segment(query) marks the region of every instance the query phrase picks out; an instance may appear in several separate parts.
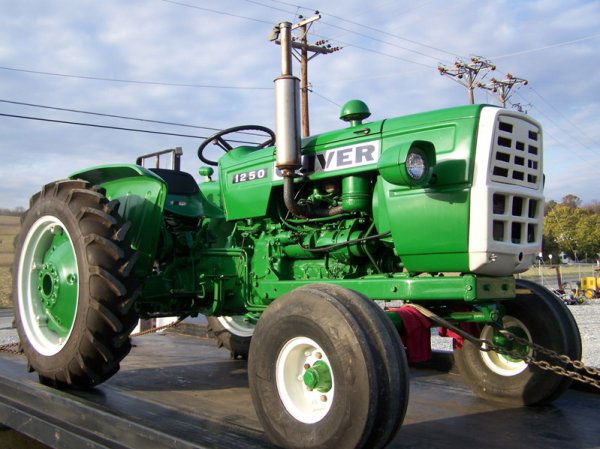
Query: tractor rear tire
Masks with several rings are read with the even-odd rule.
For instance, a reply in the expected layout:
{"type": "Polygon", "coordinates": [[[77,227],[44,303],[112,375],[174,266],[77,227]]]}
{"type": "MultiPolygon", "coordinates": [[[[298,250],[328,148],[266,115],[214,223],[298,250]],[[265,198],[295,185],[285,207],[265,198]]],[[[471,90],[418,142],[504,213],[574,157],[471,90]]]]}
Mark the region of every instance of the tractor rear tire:
{"type": "Polygon", "coordinates": [[[359,322],[368,336],[377,371],[379,390],[378,409],[373,430],[365,445],[369,448],[378,448],[385,447],[393,438],[402,425],[408,404],[409,392],[409,377],[408,364],[404,348],[397,329],[383,311],[375,302],[358,292],[332,284],[314,284],[299,289],[313,289],[325,292],[335,297],[347,307],[359,322]]]}
{"type": "Polygon", "coordinates": [[[119,370],[119,363],[129,352],[131,347],[129,336],[138,319],[133,306],[137,284],[131,273],[137,256],[123,239],[130,225],[123,222],[117,213],[119,201],[107,201],[103,190],[81,180],[63,180],[48,184],[37,194],[32,197],[29,210],[23,215],[21,232],[15,240],[15,260],[13,266],[13,299],[16,311],[16,325],[23,350],[27,358],[29,369],[37,371],[41,382],[58,388],[65,387],[89,388],[104,382],[119,370]]]}
{"type": "Polygon", "coordinates": [[[216,339],[218,347],[228,349],[231,355],[231,358],[235,360],[240,359],[247,360],[248,356],[251,338],[254,330],[252,325],[243,322],[240,316],[223,316],[221,317],[207,317],[208,324],[207,327],[207,333],[216,339]]]}
{"type": "Polygon", "coordinates": [[[397,370],[407,370],[402,357],[392,355],[395,343],[381,316],[361,301],[369,301],[351,291],[343,292],[320,285],[298,288],[270,304],[259,320],[250,347],[248,370],[250,388],[254,405],[260,421],[272,442],[285,448],[347,448],[383,447],[395,433],[397,423],[377,423],[378,419],[393,419],[403,414],[405,397],[391,398],[384,395],[395,390],[404,391],[404,385],[393,387],[390,381],[402,382],[403,376],[397,370]],[[313,384],[314,377],[309,373],[320,363],[328,374],[315,377],[322,383],[313,384]],[[398,407],[381,404],[381,400],[388,402],[398,401],[402,404],[398,407]],[[382,337],[374,340],[370,332],[376,330],[382,337]],[[391,347],[381,351],[380,342],[388,343],[391,347]],[[392,416],[383,417],[386,409],[392,411],[392,416]],[[330,383],[322,381],[330,376],[330,383]]]}
{"type": "MultiPolygon", "coordinates": [[[[524,361],[512,360],[493,351],[483,352],[473,343],[465,341],[461,349],[454,348],[455,361],[463,378],[475,393],[482,398],[517,405],[536,405],[547,404],[558,398],[571,384],[572,380],[534,366],[529,366],[524,361]]],[[[581,339],[577,325],[570,311],[560,299],[546,288],[531,281],[517,280],[517,295],[515,299],[502,301],[506,309],[505,326],[517,327],[530,341],[576,360],[581,359],[581,339]]],[[[491,326],[483,326],[480,337],[489,339],[491,326]]],[[[537,352],[535,356],[537,360],[546,360],[552,364],[561,364],[537,352]]]]}

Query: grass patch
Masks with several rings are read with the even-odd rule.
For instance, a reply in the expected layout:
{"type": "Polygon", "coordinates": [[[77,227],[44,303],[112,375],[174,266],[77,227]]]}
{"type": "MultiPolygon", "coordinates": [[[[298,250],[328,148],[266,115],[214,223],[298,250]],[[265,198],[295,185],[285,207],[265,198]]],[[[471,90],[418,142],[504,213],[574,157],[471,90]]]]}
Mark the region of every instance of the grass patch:
{"type": "Polygon", "coordinates": [[[12,307],[11,294],[11,286],[12,282],[11,279],[10,268],[6,266],[0,266],[0,308],[12,307]]]}

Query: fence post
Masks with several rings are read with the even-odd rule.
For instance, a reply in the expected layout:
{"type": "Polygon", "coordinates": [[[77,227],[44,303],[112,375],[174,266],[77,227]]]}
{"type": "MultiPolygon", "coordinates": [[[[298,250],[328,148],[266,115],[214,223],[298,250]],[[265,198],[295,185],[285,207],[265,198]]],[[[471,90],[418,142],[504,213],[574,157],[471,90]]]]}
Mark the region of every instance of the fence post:
{"type": "Polygon", "coordinates": [[[558,285],[558,289],[562,291],[563,289],[561,273],[560,269],[560,265],[557,264],[555,267],[557,280],[558,285]]]}

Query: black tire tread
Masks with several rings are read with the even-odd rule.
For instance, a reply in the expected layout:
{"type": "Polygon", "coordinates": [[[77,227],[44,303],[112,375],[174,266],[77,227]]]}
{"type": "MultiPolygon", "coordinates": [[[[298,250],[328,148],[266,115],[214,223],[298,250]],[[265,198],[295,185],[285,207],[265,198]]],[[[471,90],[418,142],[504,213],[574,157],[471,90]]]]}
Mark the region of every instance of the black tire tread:
{"type": "MultiPolygon", "coordinates": [[[[68,352],[66,361],[60,366],[45,361],[27,341],[23,346],[31,369],[37,371],[42,382],[57,387],[72,387],[87,388],[100,384],[118,371],[120,362],[131,350],[129,334],[137,322],[137,317],[132,308],[138,289],[138,282],[129,275],[138,256],[124,241],[131,223],[124,223],[118,214],[119,201],[107,201],[104,189],[92,185],[86,181],[66,179],[46,184],[40,191],[31,197],[30,208],[22,217],[22,224],[39,216],[41,208],[58,208],[71,215],[77,223],[77,229],[80,233],[85,254],[77,254],[78,263],[82,259],[87,268],[86,272],[88,291],[79,293],[81,303],[82,293],[86,295],[88,306],[83,317],[85,329],[81,335],[75,335],[75,327],[68,342],[57,355],[68,352]],[[74,347],[69,344],[75,338],[74,347]]],[[[23,229],[17,239],[18,255],[28,229],[23,229]]],[[[13,302],[17,300],[17,284],[13,281],[13,302]]],[[[16,273],[18,261],[17,255],[13,267],[16,273]]],[[[21,335],[21,341],[27,340],[25,335],[21,335]]]]}

